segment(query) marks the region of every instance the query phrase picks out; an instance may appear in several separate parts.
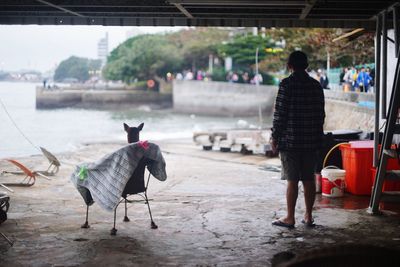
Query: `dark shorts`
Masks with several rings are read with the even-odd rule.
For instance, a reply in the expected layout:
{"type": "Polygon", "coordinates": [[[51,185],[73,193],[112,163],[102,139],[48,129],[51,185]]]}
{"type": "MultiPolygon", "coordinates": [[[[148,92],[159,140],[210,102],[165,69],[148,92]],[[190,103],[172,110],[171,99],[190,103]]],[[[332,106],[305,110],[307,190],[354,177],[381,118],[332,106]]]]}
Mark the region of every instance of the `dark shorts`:
{"type": "Polygon", "coordinates": [[[304,152],[280,151],[280,157],[282,166],[281,179],[285,180],[296,181],[310,181],[314,180],[315,174],[315,168],[317,161],[317,152],[313,151],[308,151],[304,152]]]}

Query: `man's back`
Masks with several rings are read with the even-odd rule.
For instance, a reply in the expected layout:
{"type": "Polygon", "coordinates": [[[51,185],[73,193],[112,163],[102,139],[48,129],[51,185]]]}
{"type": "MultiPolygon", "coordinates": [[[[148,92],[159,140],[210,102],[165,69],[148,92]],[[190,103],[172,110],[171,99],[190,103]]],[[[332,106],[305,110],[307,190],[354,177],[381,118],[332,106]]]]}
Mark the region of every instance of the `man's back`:
{"type": "Polygon", "coordinates": [[[299,51],[294,51],[288,56],[287,69],[294,72],[289,77],[283,80],[280,84],[275,106],[271,143],[272,151],[279,150],[282,169],[281,174],[281,178],[287,181],[286,197],[287,215],[272,222],[272,225],[289,228],[294,228],[295,222],[295,210],[298,193],[298,182],[302,181],[304,188],[304,197],[306,209],[302,223],[308,227],[315,226],[314,219],[312,215],[315,198],[315,168],[317,161],[317,150],[322,146],[323,126],[325,116],[324,107],[324,99],[323,90],[319,82],[309,76],[306,72],[308,65],[308,59],[306,53],[299,51]]]}
{"type": "Polygon", "coordinates": [[[280,85],[278,95],[276,102],[276,110],[274,116],[274,130],[273,134],[277,138],[278,144],[278,149],[282,151],[300,151],[315,150],[320,148],[322,143],[324,118],[325,118],[324,105],[324,99],[323,90],[319,82],[312,78],[304,71],[296,71],[287,78],[283,79],[280,85]]]}

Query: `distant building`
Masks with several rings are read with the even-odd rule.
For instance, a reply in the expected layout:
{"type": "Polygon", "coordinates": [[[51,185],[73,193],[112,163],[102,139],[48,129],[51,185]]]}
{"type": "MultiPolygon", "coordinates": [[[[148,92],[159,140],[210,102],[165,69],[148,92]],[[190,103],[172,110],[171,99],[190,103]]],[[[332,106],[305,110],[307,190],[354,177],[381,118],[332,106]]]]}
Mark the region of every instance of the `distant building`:
{"type": "Polygon", "coordinates": [[[100,39],[98,43],[98,59],[100,59],[102,63],[102,67],[104,67],[107,61],[108,51],[108,33],[106,33],[105,37],[100,39]]]}

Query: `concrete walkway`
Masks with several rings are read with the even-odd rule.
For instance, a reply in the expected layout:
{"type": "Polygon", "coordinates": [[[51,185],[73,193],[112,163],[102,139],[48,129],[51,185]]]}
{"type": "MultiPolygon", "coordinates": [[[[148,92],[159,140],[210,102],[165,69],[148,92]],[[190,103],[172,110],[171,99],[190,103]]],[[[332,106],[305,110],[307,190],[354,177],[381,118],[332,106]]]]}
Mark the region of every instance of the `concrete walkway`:
{"type": "MultiPolygon", "coordinates": [[[[400,233],[399,220],[396,214],[377,217],[366,214],[369,198],[347,196],[341,200],[318,197],[315,214],[317,226],[313,229],[304,228],[300,222],[304,208],[302,195],[298,202],[297,225],[293,231],[271,226],[271,220],[285,214],[285,182],[280,180],[280,173],[267,171],[265,165],[280,162],[276,159],[269,160],[261,156],[246,156],[236,153],[223,153],[215,151],[203,151],[188,141],[172,141],[159,143],[167,163],[168,180],[164,183],[152,178],[149,193],[154,219],[160,228],[151,230],[147,207],[142,203],[131,204],[128,212],[131,222],[123,222],[123,206],[117,210],[117,236],[109,236],[114,214],[104,211],[95,203],[90,209],[89,221],[91,228],[81,230],[80,225],[84,222],[86,209],[83,201],[69,179],[75,164],[86,161],[93,161],[118,148],[123,144],[94,144],[86,146],[76,152],[57,155],[64,164],[52,182],[39,178],[34,186],[29,188],[14,188],[16,193],[10,193],[11,201],[9,220],[0,226],[0,230],[8,235],[14,242],[13,248],[0,238],[0,266],[270,266],[274,255],[283,251],[290,251],[299,254],[310,249],[328,245],[347,244],[373,244],[400,248],[400,233]]],[[[45,169],[47,162],[41,155],[19,159],[35,169],[45,169]]],[[[0,161],[0,169],[11,169],[7,162],[0,161]]],[[[0,176],[1,181],[18,178],[0,176]]]]}

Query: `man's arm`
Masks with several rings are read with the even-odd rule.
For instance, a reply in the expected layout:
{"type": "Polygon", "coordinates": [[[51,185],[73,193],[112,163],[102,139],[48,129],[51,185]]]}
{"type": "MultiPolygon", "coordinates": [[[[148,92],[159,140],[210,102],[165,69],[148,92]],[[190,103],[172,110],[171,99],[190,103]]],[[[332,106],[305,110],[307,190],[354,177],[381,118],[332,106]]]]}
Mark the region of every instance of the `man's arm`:
{"type": "Polygon", "coordinates": [[[287,87],[287,83],[284,81],[282,81],[279,86],[279,88],[277,96],[275,103],[275,109],[273,118],[272,139],[271,145],[272,145],[273,150],[277,150],[277,144],[280,137],[282,136],[283,132],[286,128],[287,120],[287,116],[289,103],[289,92],[287,87]]]}
{"type": "Polygon", "coordinates": [[[326,114],[325,111],[325,101],[324,92],[322,88],[321,89],[321,123],[322,127],[324,126],[326,114]]]}

